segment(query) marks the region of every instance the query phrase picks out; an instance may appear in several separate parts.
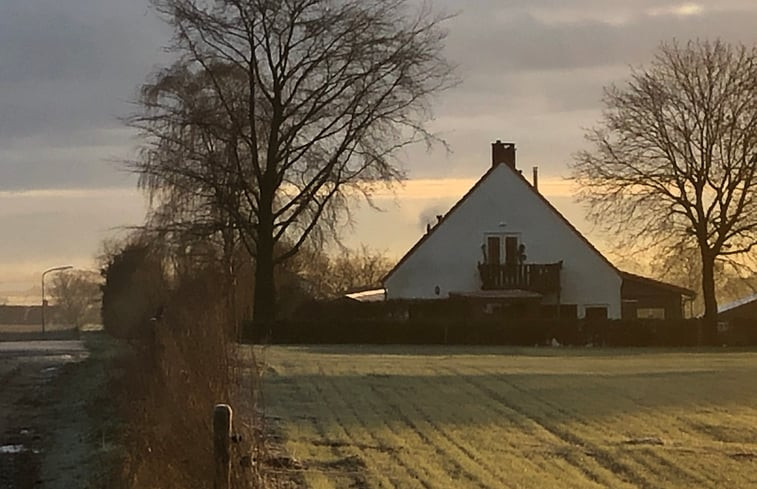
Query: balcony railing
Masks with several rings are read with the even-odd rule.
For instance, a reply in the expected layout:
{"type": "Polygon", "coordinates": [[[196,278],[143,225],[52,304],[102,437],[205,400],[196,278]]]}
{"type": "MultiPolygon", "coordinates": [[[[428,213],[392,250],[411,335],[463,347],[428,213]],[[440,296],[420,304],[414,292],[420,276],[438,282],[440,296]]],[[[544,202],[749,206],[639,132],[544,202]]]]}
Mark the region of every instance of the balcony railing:
{"type": "Polygon", "coordinates": [[[483,290],[504,290],[519,289],[543,293],[557,292],[560,288],[560,273],[562,262],[551,264],[478,264],[483,290]]]}

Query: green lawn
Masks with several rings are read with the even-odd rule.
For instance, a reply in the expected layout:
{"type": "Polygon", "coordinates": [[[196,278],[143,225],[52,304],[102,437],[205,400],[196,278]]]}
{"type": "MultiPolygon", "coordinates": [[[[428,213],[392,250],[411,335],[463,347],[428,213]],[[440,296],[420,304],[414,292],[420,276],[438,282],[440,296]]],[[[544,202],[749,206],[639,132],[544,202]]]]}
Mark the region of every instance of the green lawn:
{"type": "Polygon", "coordinates": [[[284,449],[303,464],[300,473],[311,488],[600,488],[675,488],[757,488],[757,353],[715,350],[708,352],[653,350],[531,349],[500,348],[315,346],[311,347],[272,347],[256,350],[258,362],[264,362],[266,414],[283,437],[284,449]]]}

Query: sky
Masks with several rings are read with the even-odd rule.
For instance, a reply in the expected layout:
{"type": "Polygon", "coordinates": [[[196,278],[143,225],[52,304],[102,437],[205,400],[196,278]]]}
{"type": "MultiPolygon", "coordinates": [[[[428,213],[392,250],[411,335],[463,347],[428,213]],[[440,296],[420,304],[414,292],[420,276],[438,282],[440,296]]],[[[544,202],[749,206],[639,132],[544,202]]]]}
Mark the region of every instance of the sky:
{"type": "MultiPolygon", "coordinates": [[[[354,228],[345,234],[347,245],[365,244],[398,258],[422,235],[426,220],[449,209],[490,166],[490,143],[499,139],[517,144],[518,165],[530,179],[532,165],[540,167],[540,188],[543,194],[601,248],[604,238],[583,220],[583,209],[572,200],[573,190],[565,180],[572,155],[586,146],[582,134],[600,118],[602,87],[625,80],[631,67],[646,64],[661,41],[718,38],[748,44],[757,42],[757,0],[704,0],[689,2],[654,0],[430,0],[436,10],[456,15],[448,22],[447,57],[457,65],[461,84],[437,97],[431,129],[447,140],[450,150],[414,148],[401,155],[410,180],[395,192],[377,195],[378,211],[364,204],[356,208],[354,228]]],[[[92,269],[103,240],[141,223],[147,202],[137,190],[134,177],[123,170],[120,162],[133,158],[140,141],[119,121],[134,110],[131,101],[148,74],[171,59],[163,49],[172,34],[142,0],[1,0],[0,5],[0,293],[34,286],[45,268],[61,265],[92,269]]]]}

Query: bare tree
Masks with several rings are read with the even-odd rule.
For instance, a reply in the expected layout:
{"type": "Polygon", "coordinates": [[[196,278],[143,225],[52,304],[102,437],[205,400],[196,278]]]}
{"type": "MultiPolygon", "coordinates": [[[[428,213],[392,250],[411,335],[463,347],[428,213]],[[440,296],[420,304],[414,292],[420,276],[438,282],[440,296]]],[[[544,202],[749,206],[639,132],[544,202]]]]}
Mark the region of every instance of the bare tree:
{"type": "Polygon", "coordinates": [[[661,255],[683,254],[686,249],[697,249],[701,259],[701,280],[708,339],[714,341],[717,310],[715,283],[715,262],[728,261],[736,265],[747,263],[757,240],[757,96],[757,49],[720,42],[696,41],[683,46],[676,43],[662,45],[653,61],[647,67],[632,70],[630,80],[621,87],[611,86],[605,90],[603,117],[599,126],[587,133],[594,150],[578,153],[572,167],[573,176],[581,186],[580,199],[588,205],[590,219],[619,237],[619,245],[629,250],[643,250],[661,255]]]}
{"type": "Polygon", "coordinates": [[[425,128],[432,96],[453,83],[451,66],[441,56],[445,34],[439,27],[444,18],[433,15],[427,6],[413,12],[404,0],[153,0],[156,9],[175,29],[174,49],[180,60],[155,75],[142,91],[140,112],[129,121],[143,132],[145,143],[144,157],[134,165],[143,185],[160,201],[190,212],[182,214],[185,222],[204,223],[210,228],[233,227],[256,263],[254,316],[257,321],[271,322],[275,313],[274,266],[294,256],[307,240],[329,236],[348,210],[348,199],[357,194],[369,197],[376,186],[390,184],[404,176],[395,158],[398,149],[419,140],[430,143],[434,138],[425,128]]]}
{"type": "Polygon", "coordinates": [[[99,318],[100,305],[101,299],[100,276],[98,272],[81,271],[77,270],[54,274],[51,290],[51,295],[59,308],[64,321],[79,328],[88,322],[96,322],[99,318]]]}
{"type": "Polygon", "coordinates": [[[381,280],[392,267],[394,263],[383,253],[364,245],[356,249],[340,248],[336,253],[329,255],[321,250],[310,247],[304,248],[302,253],[293,260],[289,268],[304,282],[305,287],[312,297],[319,298],[333,298],[352,292],[377,288],[381,287],[381,280]]]}

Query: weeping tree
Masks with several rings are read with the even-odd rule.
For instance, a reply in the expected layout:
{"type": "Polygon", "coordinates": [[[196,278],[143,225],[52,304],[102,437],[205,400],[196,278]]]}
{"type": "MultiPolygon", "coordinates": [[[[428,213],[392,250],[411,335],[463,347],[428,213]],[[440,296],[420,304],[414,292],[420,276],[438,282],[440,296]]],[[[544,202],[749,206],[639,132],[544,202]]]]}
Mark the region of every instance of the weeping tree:
{"type": "Polygon", "coordinates": [[[715,284],[716,263],[727,262],[735,266],[749,265],[757,238],[757,49],[720,42],[695,41],[682,45],[677,43],[663,44],[649,66],[632,70],[630,79],[622,85],[606,88],[602,121],[586,135],[593,149],[577,154],[571,173],[581,188],[579,199],[587,204],[590,220],[617,236],[619,246],[626,251],[641,251],[658,256],[688,256],[686,250],[697,249],[700,262],[706,338],[715,341],[717,308],[715,284]]]}
{"type": "Polygon", "coordinates": [[[434,14],[427,6],[414,10],[402,0],[152,0],[156,11],[173,27],[175,35],[171,47],[178,60],[154,73],[142,88],[137,112],[128,122],[141,132],[144,144],[141,157],[131,165],[140,176],[140,185],[152,195],[153,215],[162,226],[202,230],[210,235],[225,231],[245,247],[255,262],[254,320],[268,323],[275,318],[274,267],[293,257],[304,243],[332,238],[348,217],[350,198],[370,196],[375,188],[399,181],[404,173],[397,159],[398,150],[418,141],[430,144],[436,139],[426,128],[433,96],[453,83],[452,68],[442,55],[445,32],[440,28],[445,18],[434,14]]]}

